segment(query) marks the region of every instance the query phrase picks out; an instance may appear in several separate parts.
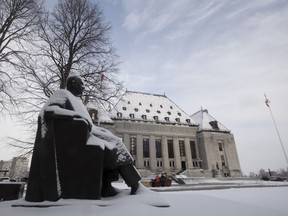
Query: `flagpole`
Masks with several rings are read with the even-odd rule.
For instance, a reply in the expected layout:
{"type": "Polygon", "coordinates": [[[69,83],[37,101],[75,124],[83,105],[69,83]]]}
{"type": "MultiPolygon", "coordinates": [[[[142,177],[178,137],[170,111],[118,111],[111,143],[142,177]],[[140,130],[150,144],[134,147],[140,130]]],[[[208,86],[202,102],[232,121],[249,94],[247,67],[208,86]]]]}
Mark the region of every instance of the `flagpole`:
{"type": "Polygon", "coordinates": [[[267,98],[265,94],[264,94],[265,96],[265,100],[266,98],[265,102],[268,107],[273,121],[278,137],[279,140],[284,154],[286,160],[287,166],[288,168],[288,158],[286,153],[285,150],[284,146],[282,142],[282,139],[281,139],[279,131],[274,118],[271,108],[269,104],[270,102],[267,98]]]}

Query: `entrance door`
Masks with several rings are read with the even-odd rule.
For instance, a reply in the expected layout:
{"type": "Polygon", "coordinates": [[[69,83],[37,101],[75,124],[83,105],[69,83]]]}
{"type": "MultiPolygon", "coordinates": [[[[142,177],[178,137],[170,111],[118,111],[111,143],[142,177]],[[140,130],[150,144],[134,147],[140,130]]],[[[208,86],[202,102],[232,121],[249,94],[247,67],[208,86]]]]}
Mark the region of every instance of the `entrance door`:
{"type": "Polygon", "coordinates": [[[186,162],[185,161],[181,161],[181,166],[182,170],[186,170],[186,162]]]}

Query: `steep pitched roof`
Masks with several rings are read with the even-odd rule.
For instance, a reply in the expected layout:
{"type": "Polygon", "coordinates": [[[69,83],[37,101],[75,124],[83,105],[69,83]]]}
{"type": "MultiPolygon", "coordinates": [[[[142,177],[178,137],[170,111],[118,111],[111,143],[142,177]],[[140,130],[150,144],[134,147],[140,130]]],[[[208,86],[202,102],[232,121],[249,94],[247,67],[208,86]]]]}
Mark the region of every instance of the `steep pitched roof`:
{"type": "Polygon", "coordinates": [[[214,118],[209,114],[207,109],[202,109],[192,115],[191,116],[191,117],[195,122],[199,124],[199,131],[207,130],[210,131],[230,132],[230,130],[228,129],[214,118]]]}
{"type": "Polygon", "coordinates": [[[136,121],[153,122],[158,122],[170,124],[196,125],[196,123],[191,119],[189,115],[184,112],[184,111],[168,98],[164,95],[146,93],[131,91],[126,91],[110,113],[110,117],[113,119],[132,120],[136,121]]]}

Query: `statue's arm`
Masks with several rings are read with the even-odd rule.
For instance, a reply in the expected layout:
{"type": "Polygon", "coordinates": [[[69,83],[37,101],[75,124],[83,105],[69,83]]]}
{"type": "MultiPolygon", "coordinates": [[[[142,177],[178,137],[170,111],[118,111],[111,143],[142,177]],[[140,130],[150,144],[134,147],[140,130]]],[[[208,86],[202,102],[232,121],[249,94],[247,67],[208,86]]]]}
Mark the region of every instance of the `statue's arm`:
{"type": "Polygon", "coordinates": [[[74,120],[78,120],[83,121],[88,125],[90,132],[92,127],[87,119],[79,113],[74,111],[75,110],[71,110],[64,108],[63,108],[57,105],[51,105],[47,107],[44,112],[44,118],[47,119],[57,119],[74,120]]]}
{"type": "Polygon", "coordinates": [[[72,119],[77,116],[79,116],[75,111],[63,108],[59,106],[55,105],[51,105],[46,108],[44,112],[44,117],[47,118],[67,119],[72,119]]]}

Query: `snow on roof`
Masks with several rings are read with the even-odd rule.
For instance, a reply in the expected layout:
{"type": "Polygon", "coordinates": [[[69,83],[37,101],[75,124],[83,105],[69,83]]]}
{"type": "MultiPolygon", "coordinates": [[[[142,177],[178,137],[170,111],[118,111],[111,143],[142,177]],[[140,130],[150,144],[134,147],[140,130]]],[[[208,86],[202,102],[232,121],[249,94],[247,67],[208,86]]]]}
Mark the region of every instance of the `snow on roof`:
{"type": "Polygon", "coordinates": [[[86,106],[88,110],[97,110],[98,112],[97,117],[97,121],[103,123],[113,123],[113,121],[109,116],[108,112],[106,111],[104,107],[101,103],[97,101],[93,101],[93,102],[88,103],[86,106]]]}
{"type": "Polygon", "coordinates": [[[146,93],[130,91],[126,91],[121,98],[117,103],[110,113],[110,117],[113,119],[117,119],[130,120],[150,122],[161,122],[173,124],[196,125],[189,115],[187,114],[173,102],[168,98],[164,95],[146,93]]]}
{"type": "Polygon", "coordinates": [[[223,125],[215,119],[209,114],[207,109],[201,109],[201,110],[197,112],[192,115],[191,116],[192,119],[199,124],[199,129],[197,130],[201,131],[204,130],[215,131],[230,132],[230,130],[228,129],[223,125]]]}

